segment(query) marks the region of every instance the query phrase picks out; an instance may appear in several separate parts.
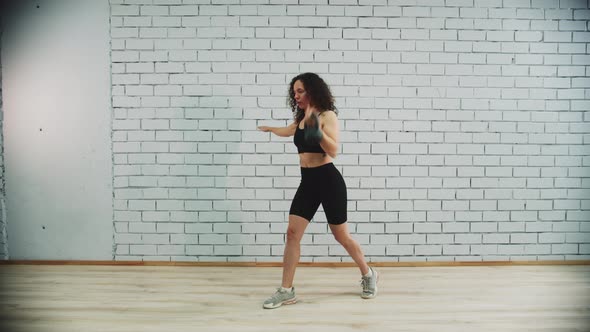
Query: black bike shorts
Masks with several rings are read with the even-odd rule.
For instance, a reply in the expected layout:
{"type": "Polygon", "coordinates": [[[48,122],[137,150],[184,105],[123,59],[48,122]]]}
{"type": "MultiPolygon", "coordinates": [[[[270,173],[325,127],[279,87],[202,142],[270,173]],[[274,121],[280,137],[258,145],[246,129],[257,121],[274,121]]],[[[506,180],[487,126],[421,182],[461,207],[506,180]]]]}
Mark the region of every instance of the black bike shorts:
{"type": "Polygon", "coordinates": [[[311,221],[321,203],[329,224],[341,224],[347,221],[347,190],[345,182],[341,174],[332,162],[317,167],[307,168],[301,167],[301,182],[294,196],[290,209],[289,214],[296,215],[311,221]]]}

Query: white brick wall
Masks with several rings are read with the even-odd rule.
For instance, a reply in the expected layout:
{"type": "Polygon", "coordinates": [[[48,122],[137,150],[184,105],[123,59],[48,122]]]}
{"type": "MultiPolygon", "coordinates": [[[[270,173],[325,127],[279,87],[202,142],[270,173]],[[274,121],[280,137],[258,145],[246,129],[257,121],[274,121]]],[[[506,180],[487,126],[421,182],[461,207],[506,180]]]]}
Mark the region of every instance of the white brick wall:
{"type": "MultiPolygon", "coordinates": [[[[299,72],[316,71],[331,85],[340,113],[342,151],[335,161],[349,187],[349,227],[371,261],[577,260],[590,258],[590,101],[589,9],[587,0],[462,1],[308,0],[293,1],[271,0],[111,0],[114,185],[116,258],[120,260],[239,261],[281,261],[289,205],[299,181],[298,158],[291,140],[256,131],[258,125],[286,126],[292,116],[285,103],[288,81],[299,72]]],[[[302,261],[351,261],[344,250],[331,237],[321,208],[302,241],[302,261]]]]}

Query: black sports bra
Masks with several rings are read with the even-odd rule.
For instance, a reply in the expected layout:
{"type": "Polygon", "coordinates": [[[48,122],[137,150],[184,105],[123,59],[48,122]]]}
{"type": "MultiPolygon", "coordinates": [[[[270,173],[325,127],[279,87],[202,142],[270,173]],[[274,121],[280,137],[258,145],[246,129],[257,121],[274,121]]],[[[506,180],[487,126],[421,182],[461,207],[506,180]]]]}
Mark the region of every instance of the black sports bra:
{"type": "Polygon", "coordinates": [[[297,147],[298,153],[310,152],[313,153],[324,153],[325,155],[325,152],[319,144],[310,144],[305,140],[304,135],[304,130],[299,128],[299,125],[297,125],[296,131],[294,135],[294,143],[297,147]]]}

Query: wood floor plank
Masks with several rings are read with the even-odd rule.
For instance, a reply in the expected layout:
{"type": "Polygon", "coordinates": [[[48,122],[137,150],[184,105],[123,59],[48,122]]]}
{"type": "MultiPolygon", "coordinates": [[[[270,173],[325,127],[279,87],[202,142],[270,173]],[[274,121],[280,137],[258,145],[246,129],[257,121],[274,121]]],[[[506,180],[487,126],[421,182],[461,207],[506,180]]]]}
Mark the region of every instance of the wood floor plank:
{"type": "Polygon", "coordinates": [[[360,299],[359,271],[354,267],[301,267],[297,270],[295,287],[301,302],[272,310],[261,309],[262,301],[272,294],[280,281],[281,269],[276,267],[228,267],[148,266],[82,266],[0,265],[0,331],[215,331],[374,331],[590,331],[590,266],[516,266],[380,267],[379,296],[372,300],[360,299]]]}

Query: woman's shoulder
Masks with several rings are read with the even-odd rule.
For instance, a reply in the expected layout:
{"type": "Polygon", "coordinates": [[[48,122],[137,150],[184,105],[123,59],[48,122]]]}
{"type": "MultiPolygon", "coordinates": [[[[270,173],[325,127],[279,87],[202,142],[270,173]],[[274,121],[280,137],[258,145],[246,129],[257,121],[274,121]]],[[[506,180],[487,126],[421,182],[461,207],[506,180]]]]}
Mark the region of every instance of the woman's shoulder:
{"type": "Polygon", "coordinates": [[[337,117],[337,113],[333,110],[325,110],[320,112],[320,117],[325,118],[335,118],[337,117]]]}

